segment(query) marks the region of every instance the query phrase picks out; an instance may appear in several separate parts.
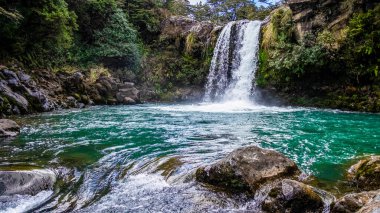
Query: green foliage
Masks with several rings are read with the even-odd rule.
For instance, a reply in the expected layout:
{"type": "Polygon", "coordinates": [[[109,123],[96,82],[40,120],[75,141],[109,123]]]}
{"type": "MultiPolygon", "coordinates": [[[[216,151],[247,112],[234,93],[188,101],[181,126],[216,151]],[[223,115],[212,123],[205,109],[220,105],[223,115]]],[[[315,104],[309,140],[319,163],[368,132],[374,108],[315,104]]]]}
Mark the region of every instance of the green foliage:
{"type": "Polygon", "coordinates": [[[78,42],[85,44],[93,44],[95,40],[94,32],[101,30],[106,26],[111,15],[114,14],[117,8],[117,4],[115,0],[66,0],[68,3],[70,9],[78,16],[77,21],[78,26],[78,30],[76,34],[79,41],[78,42]]]}
{"type": "Polygon", "coordinates": [[[118,59],[122,66],[129,68],[134,69],[139,66],[140,58],[140,50],[138,44],[137,36],[137,32],[133,29],[132,29],[127,20],[124,13],[120,10],[116,10],[116,12],[111,16],[109,21],[106,27],[99,31],[95,33],[94,51],[94,55],[99,58],[114,58],[118,59]]]}
{"type": "Polygon", "coordinates": [[[380,4],[377,7],[364,13],[356,13],[349,23],[347,34],[347,39],[343,48],[343,53],[347,64],[349,75],[356,79],[359,84],[362,81],[366,82],[378,80],[378,71],[380,64],[380,56],[379,58],[380,50],[380,4]]]}
{"type": "Polygon", "coordinates": [[[22,16],[17,10],[15,11],[8,11],[2,7],[0,7],[0,17],[5,17],[9,19],[11,21],[16,22],[20,21],[23,17],[22,16]]]}
{"type": "Polygon", "coordinates": [[[34,66],[44,64],[49,66],[59,63],[65,60],[65,51],[71,47],[73,40],[73,32],[77,29],[75,13],[68,10],[67,3],[63,0],[45,0],[25,1],[17,0],[10,3],[4,1],[0,2],[0,6],[8,6],[16,9],[24,17],[16,22],[11,22],[6,18],[0,16],[0,23],[2,27],[0,31],[1,52],[4,57],[15,57],[27,64],[34,66]]]}
{"type": "MultiPolygon", "coordinates": [[[[213,21],[222,23],[225,22],[243,19],[264,19],[269,13],[273,9],[272,7],[264,8],[265,7],[258,8],[255,1],[249,0],[208,0],[207,3],[210,7],[211,13],[207,11],[213,21]]],[[[199,7],[203,10],[208,10],[208,7],[199,7]]],[[[265,0],[261,2],[266,2],[265,0]]]]}
{"type": "Polygon", "coordinates": [[[263,29],[263,33],[260,53],[259,56],[259,64],[260,64],[257,81],[258,85],[264,87],[269,84],[280,87],[285,87],[296,83],[301,79],[307,78],[323,72],[325,66],[327,62],[328,52],[324,45],[317,43],[312,35],[306,36],[304,40],[300,43],[297,42],[294,37],[294,25],[292,19],[292,11],[287,7],[282,7],[275,10],[271,13],[271,20],[263,29]]]}
{"type": "Polygon", "coordinates": [[[141,37],[146,41],[150,41],[154,39],[155,35],[159,34],[159,28],[161,19],[161,14],[159,2],[155,0],[127,0],[126,3],[126,10],[129,21],[135,26],[140,33],[141,37]]]}
{"type": "Polygon", "coordinates": [[[271,59],[275,59],[269,62],[269,67],[280,72],[285,75],[287,75],[283,77],[292,77],[294,76],[301,77],[309,72],[309,73],[314,70],[318,70],[317,68],[324,65],[324,58],[326,53],[322,47],[318,45],[307,47],[303,44],[301,45],[282,45],[271,55],[271,59]]]}

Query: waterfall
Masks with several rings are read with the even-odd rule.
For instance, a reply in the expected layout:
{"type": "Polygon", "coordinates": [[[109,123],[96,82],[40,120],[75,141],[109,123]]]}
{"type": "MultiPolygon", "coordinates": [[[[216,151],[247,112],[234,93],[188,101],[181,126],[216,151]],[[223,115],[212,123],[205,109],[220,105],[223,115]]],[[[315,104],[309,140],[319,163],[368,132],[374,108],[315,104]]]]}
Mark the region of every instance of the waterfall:
{"type": "Polygon", "coordinates": [[[261,22],[259,21],[255,21],[241,20],[243,21],[230,22],[224,27],[218,39],[214,52],[207,81],[204,99],[205,102],[218,101],[243,101],[248,102],[252,94],[252,90],[255,73],[257,69],[259,42],[259,37],[261,22]]]}

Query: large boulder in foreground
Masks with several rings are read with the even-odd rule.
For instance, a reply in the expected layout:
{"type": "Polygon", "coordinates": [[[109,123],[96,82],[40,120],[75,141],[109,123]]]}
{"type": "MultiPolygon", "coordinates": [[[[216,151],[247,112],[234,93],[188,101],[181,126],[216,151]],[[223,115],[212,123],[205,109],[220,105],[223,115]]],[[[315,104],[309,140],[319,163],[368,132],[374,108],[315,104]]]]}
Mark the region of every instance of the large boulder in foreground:
{"type": "Polygon", "coordinates": [[[33,195],[37,194],[42,191],[52,189],[56,179],[55,173],[49,170],[38,169],[33,170],[21,171],[0,171],[0,195],[11,195],[18,194],[25,195],[25,194],[29,195],[33,195]]]}
{"type": "Polygon", "coordinates": [[[275,213],[288,212],[311,212],[309,213],[323,212],[324,208],[324,203],[321,197],[316,193],[312,187],[294,180],[284,179],[273,187],[264,201],[262,205],[262,209],[267,212],[275,213]]]}
{"type": "Polygon", "coordinates": [[[199,168],[196,172],[196,179],[198,181],[222,188],[229,191],[236,192],[254,192],[262,185],[274,180],[279,179],[294,177],[300,173],[300,172],[296,164],[291,160],[282,154],[272,150],[263,149],[255,146],[249,146],[249,147],[237,149],[231,153],[226,157],[218,162],[209,166],[203,168],[199,168]]]}
{"type": "Polygon", "coordinates": [[[7,119],[0,119],[0,137],[13,137],[18,135],[20,131],[20,127],[15,121],[7,119]]]}
{"type": "Polygon", "coordinates": [[[351,183],[357,187],[362,190],[375,190],[380,189],[380,156],[371,156],[369,157],[364,159],[353,165],[349,170],[348,174],[348,178],[351,183]]]}
{"type": "Polygon", "coordinates": [[[344,213],[365,212],[375,212],[373,211],[367,211],[371,209],[373,210],[376,209],[376,202],[378,211],[380,211],[380,190],[376,190],[378,191],[368,191],[364,192],[347,194],[335,202],[335,203],[332,207],[331,213],[344,213]]]}

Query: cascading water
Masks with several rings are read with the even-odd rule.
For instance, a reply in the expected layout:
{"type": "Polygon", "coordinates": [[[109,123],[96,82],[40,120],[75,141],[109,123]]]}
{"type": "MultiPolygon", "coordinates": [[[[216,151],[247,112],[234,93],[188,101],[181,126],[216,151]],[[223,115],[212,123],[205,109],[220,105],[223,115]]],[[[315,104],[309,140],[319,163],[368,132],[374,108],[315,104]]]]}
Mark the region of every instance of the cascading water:
{"type": "Polygon", "coordinates": [[[252,21],[244,20],[242,21],[230,22],[223,29],[219,37],[215,48],[208,78],[204,100],[206,102],[218,101],[225,102],[239,101],[240,102],[249,102],[250,97],[252,94],[252,85],[257,67],[259,43],[259,37],[261,22],[259,21],[252,21]]]}

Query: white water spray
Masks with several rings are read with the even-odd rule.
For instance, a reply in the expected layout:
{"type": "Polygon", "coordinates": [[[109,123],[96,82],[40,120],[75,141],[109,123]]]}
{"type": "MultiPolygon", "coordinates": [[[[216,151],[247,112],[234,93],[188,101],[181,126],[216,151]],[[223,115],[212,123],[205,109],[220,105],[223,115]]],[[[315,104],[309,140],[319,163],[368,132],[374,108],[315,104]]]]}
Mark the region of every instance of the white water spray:
{"type": "Polygon", "coordinates": [[[244,21],[231,22],[225,26],[218,39],[211,64],[204,100],[206,102],[216,101],[223,102],[230,102],[249,103],[250,98],[252,95],[252,90],[255,73],[257,69],[259,42],[259,37],[261,22],[259,21],[252,21],[242,20],[244,21]]]}

